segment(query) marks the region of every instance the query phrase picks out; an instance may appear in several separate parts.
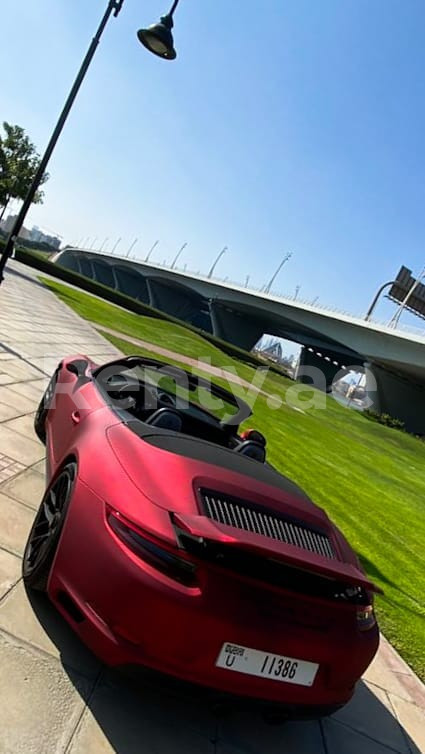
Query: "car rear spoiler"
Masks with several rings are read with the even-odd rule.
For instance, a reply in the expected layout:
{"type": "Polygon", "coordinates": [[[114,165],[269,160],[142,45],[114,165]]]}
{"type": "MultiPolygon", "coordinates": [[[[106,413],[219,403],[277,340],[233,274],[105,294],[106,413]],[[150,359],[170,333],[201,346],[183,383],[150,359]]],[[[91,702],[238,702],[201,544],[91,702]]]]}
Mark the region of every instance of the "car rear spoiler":
{"type": "Polygon", "coordinates": [[[351,586],[359,586],[368,591],[382,594],[382,590],[367,578],[364,573],[352,564],[337,560],[333,560],[306,550],[301,550],[295,546],[274,540],[255,534],[241,530],[237,530],[237,535],[232,534],[232,528],[199,515],[184,515],[177,513],[173,513],[173,522],[177,530],[193,538],[197,539],[199,543],[210,542],[253,553],[291,566],[298,569],[319,575],[330,580],[344,583],[351,586]]]}

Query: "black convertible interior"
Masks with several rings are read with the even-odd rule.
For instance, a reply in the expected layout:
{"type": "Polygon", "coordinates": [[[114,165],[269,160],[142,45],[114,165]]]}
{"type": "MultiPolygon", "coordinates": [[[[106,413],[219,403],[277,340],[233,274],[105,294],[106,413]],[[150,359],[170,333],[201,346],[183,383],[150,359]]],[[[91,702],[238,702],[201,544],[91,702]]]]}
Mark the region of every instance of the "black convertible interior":
{"type": "Polygon", "coordinates": [[[107,403],[125,419],[128,415],[128,420],[137,419],[146,425],[204,440],[265,463],[265,438],[255,430],[243,437],[238,434],[239,425],[251,415],[251,408],[238,397],[216,384],[178,368],[156,360],[139,357],[127,357],[99,368],[92,374],[107,403]]]}

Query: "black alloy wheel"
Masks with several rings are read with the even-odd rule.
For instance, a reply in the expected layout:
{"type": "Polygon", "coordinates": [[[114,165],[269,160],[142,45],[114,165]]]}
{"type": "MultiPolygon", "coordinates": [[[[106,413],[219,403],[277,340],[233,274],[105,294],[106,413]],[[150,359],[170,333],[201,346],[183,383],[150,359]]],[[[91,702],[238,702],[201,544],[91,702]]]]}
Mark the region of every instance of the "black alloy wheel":
{"type": "Polygon", "coordinates": [[[64,466],[50,484],[44,495],[29,535],[23,557],[23,579],[26,586],[39,591],[46,591],[49,575],[71,498],[76,476],[77,466],[75,462],[70,462],[64,466]]]}

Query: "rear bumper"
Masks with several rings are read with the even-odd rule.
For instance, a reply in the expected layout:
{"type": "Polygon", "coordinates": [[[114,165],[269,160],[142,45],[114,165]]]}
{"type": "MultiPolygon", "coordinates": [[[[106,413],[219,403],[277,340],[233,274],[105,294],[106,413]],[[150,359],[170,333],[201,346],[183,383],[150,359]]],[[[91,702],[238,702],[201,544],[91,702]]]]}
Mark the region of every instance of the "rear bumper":
{"type": "Polygon", "coordinates": [[[307,627],[294,620],[293,609],[288,605],[286,622],[279,611],[273,614],[274,595],[226,574],[202,577],[200,588],[187,588],[169,579],[142,562],[117,540],[106,523],[103,503],[80,481],[70,509],[49,583],[49,597],[87,645],[108,665],[144,667],[234,697],[262,701],[289,708],[291,716],[304,708],[304,716],[315,717],[342,706],[351,699],[355,684],[374,657],[379,639],[377,628],[363,634],[341,630],[307,627]],[[216,667],[215,662],[225,641],[320,664],[313,686],[307,687],[243,674],[216,667]],[[70,612],[65,603],[70,597],[76,609],[70,612]]]}

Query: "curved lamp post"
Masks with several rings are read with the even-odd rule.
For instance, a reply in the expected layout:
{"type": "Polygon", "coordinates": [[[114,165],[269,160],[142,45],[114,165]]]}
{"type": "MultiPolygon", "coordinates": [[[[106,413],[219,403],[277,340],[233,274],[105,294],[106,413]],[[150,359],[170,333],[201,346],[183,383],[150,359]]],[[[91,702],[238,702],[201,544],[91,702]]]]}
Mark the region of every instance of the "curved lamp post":
{"type": "Polygon", "coordinates": [[[273,275],[268,284],[264,287],[264,291],[263,292],[268,294],[270,291],[271,287],[280,271],[284,265],[292,256],[292,251],[285,256],[273,275]]]}
{"type": "Polygon", "coordinates": [[[129,257],[130,253],[134,247],[137,243],[138,242],[138,238],[136,238],[132,243],[129,248],[127,252],[126,257],[129,257]]]}
{"type": "Polygon", "coordinates": [[[176,263],[181,254],[188,244],[189,243],[185,242],[180,249],[176,255],[173,261],[170,269],[174,269],[176,263]]]}
{"type": "Polygon", "coordinates": [[[394,285],[397,281],[388,281],[382,285],[378,290],[365,316],[365,321],[369,321],[374,310],[383,291],[388,287],[394,285]]]}
{"type": "MultiPolygon", "coordinates": [[[[109,0],[107,8],[102,18],[97,31],[91,43],[49,142],[35,174],[27,195],[16,218],[7,240],[0,262],[0,285],[3,280],[5,267],[8,259],[12,256],[15,243],[45,172],[48,164],[83,81],[94,56],[106,26],[112,15],[117,18],[122,8],[125,0],[109,0]]],[[[172,32],[173,24],[173,16],[180,0],[174,0],[170,12],[161,18],[160,22],[145,29],[140,29],[137,33],[138,38],[145,48],[154,54],[166,60],[174,60],[176,56],[172,32]]]]}
{"type": "Polygon", "coordinates": [[[226,245],[219,254],[215,260],[207,276],[209,280],[211,278],[216,266],[221,258],[226,252],[229,249],[226,245]]]}
{"type": "Polygon", "coordinates": [[[114,254],[115,251],[122,239],[123,238],[119,237],[116,242],[113,248],[112,249],[111,253],[114,254]]]}
{"type": "Polygon", "coordinates": [[[159,244],[159,240],[157,240],[153,245],[149,251],[147,255],[144,260],[145,262],[149,261],[149,259],[151,255],[154,250],[158,245],[159,244]]]}

